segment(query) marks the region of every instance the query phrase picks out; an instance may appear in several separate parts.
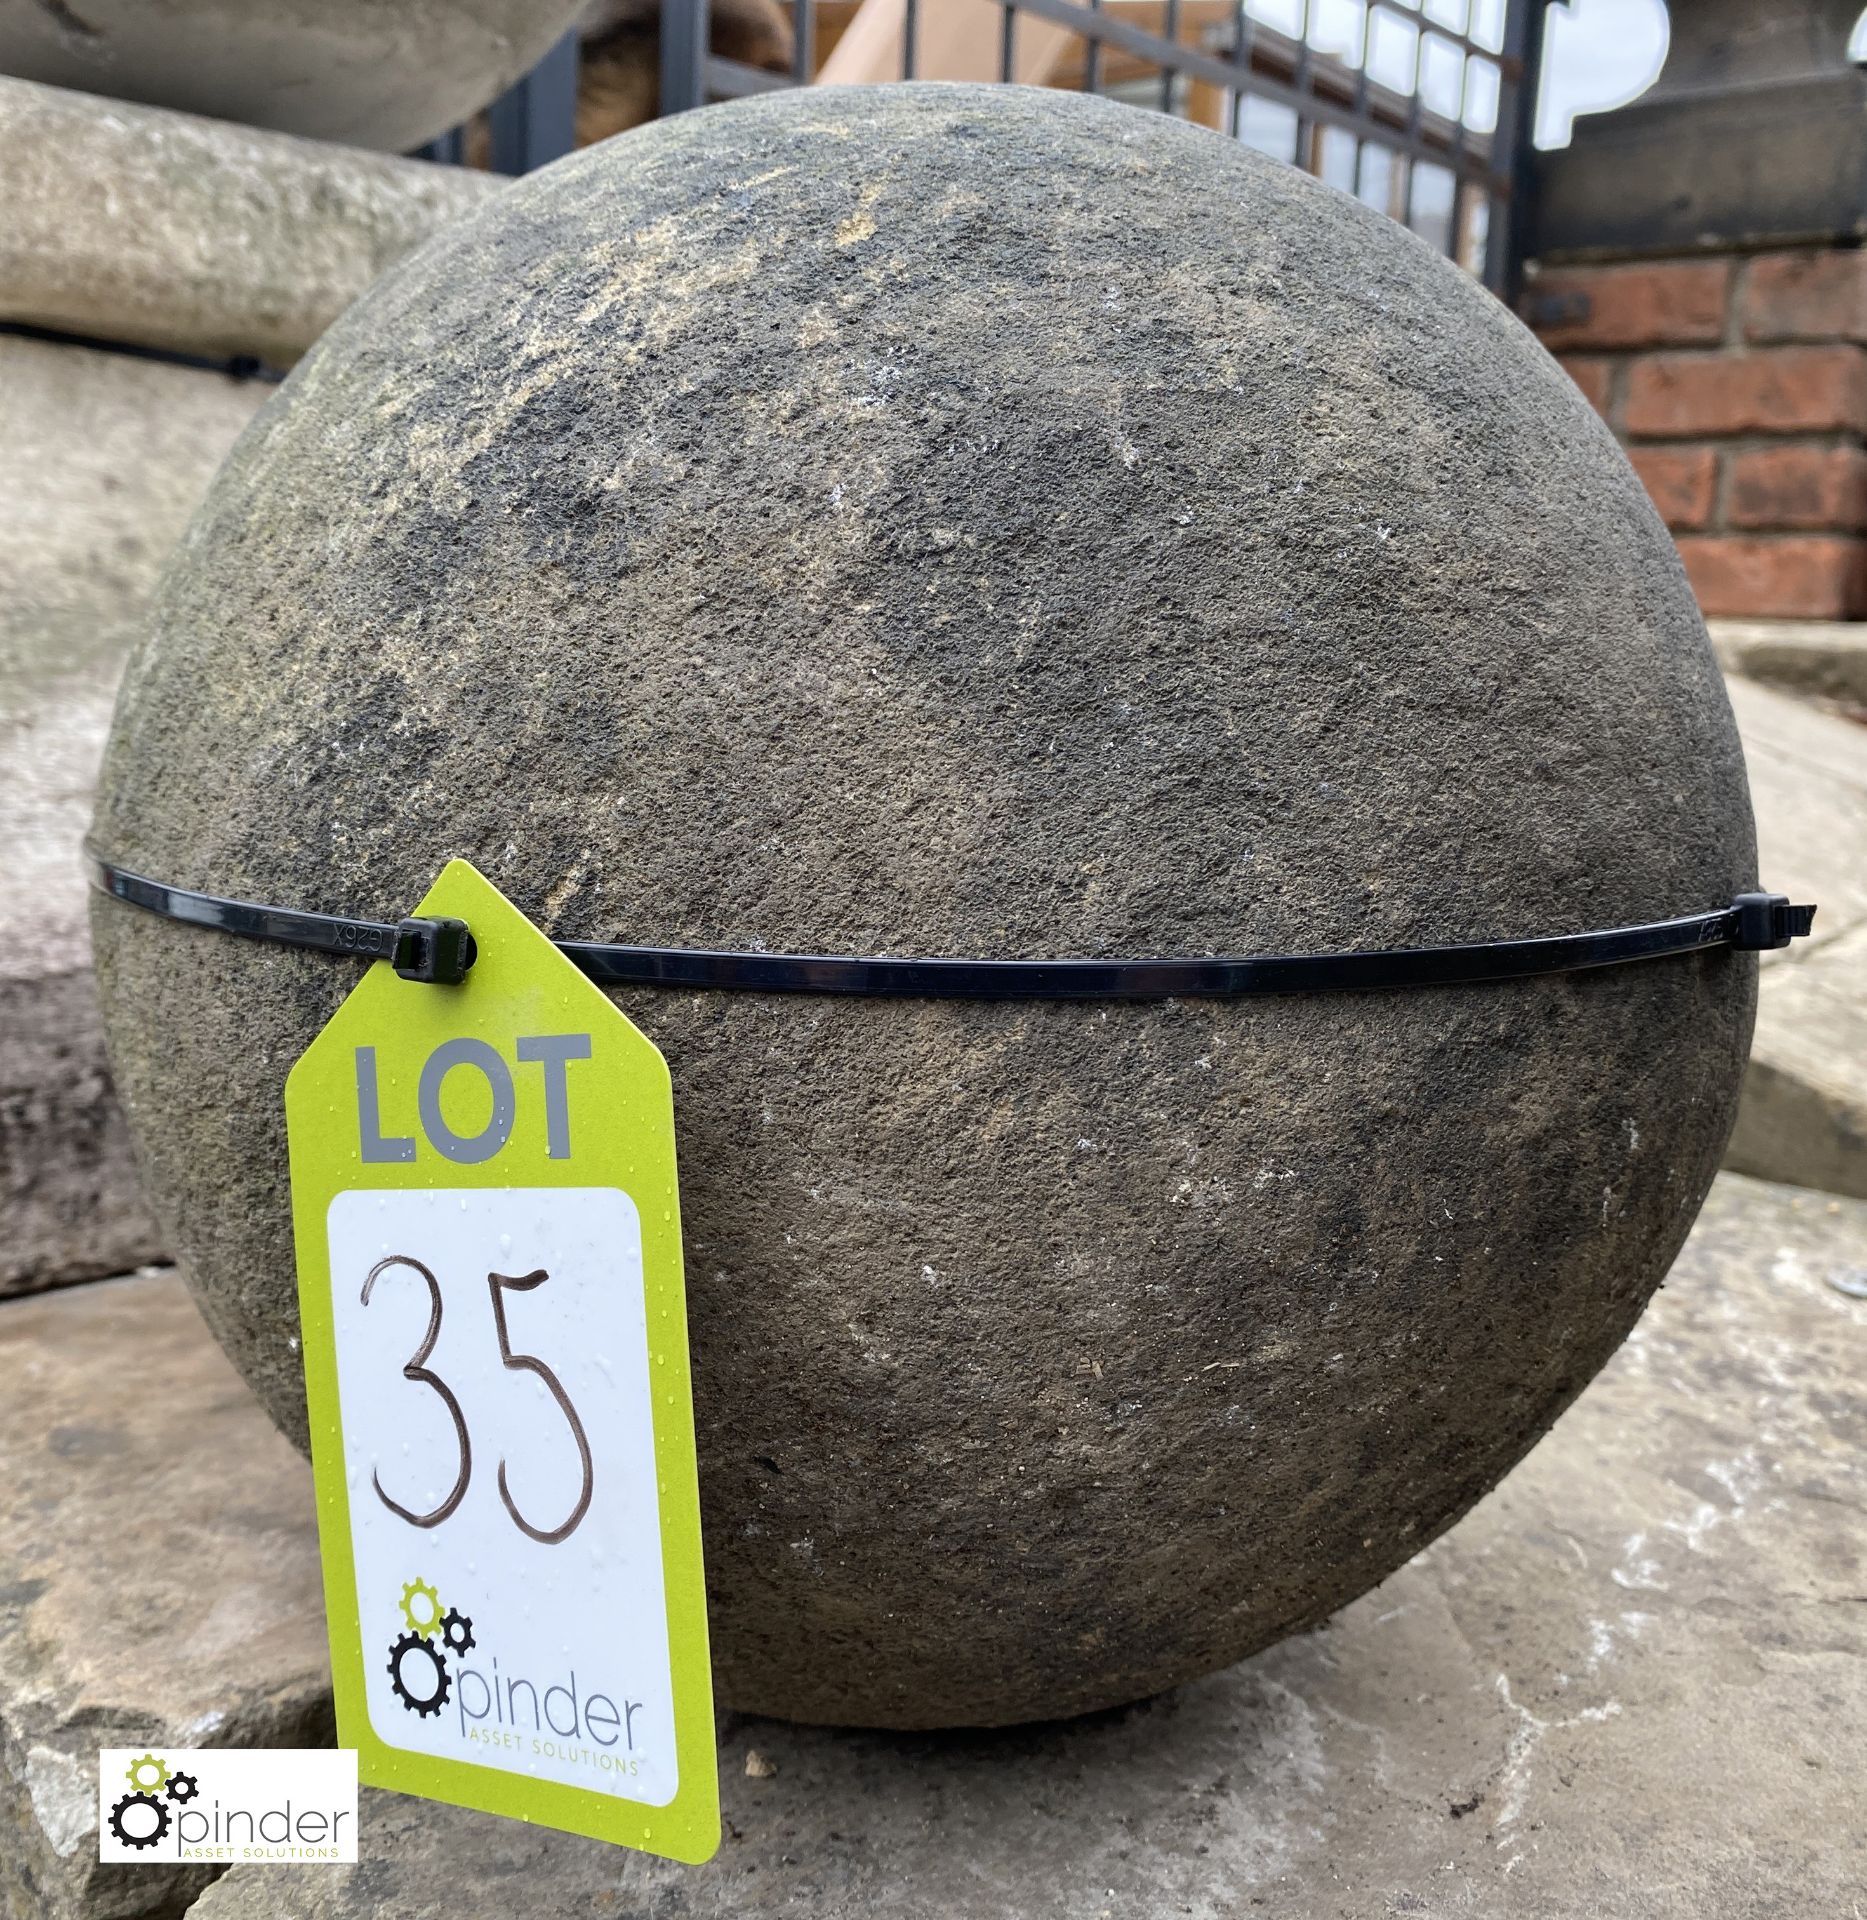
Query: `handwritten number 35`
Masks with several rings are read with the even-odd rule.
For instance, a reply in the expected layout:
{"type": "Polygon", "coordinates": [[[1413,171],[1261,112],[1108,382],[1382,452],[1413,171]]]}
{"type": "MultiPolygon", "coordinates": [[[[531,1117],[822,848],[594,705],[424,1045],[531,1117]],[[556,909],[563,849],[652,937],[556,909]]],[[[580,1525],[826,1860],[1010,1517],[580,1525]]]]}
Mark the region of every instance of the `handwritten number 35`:
{"type": "MultiPolygon", "coordinates": [[[[585,1518],[593,1494],[593,1461],[587,1434],[566,1390],[551,1369],[537,1357],[512,1351],[504,1297],[506,1290],[529,1291],[543,1285],[550,1275],[541,1269],[517,1278],[489,1273],[488,1282],[502,1363],[508,1370],[530,1372],[544,1383],[566,1420],[580,1456],[582,1488],[569,1517],[550,1530],[535,1526],[520,1513],[508,1487],[506,1460],[502,1457],[496,1470],[500,1496],[511,1519],[526,1535],[546,1545],[565,1540],[585,1518]]],[[[370,1271],[362,1287],[361,1302],[368,1305],[377,1279],[392,1268],[404,1267],[419,1275],[429,1291],[430,1313],[423,1339],[402,1370],[404,1378],[431,1388],[446,1405],[455,1430],[459,1459],[458,1473],[452,1489],[437,1507],[422,1515],[399,1503],[383,1488],[379,1471],[374,1475],[375,1490],[387,1508],[413,1526],[435,1528],[457,1509],[468,1490],[472,1469],[471,1441],[461,1404],[449,1386],[426,1365],[441,1334],[442,1294],[432,1270],[414,1257],[396,1255],[380,1260],[370,1271]]]]}

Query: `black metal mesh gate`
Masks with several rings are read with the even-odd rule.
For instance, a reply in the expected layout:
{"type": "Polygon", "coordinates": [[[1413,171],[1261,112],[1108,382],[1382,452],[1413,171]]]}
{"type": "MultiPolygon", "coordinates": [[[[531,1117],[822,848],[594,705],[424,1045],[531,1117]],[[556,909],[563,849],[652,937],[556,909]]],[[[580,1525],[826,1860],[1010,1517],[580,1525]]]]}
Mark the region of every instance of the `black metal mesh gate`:
{"type": "MultiPolygon", "coordinates": [[[[1410,226],[1502,293],[1511,289],[1521,251],[1522,208],[1547,0],[1077,0],[788,0],[794,54],[788,74],[744,64],[713,53],[709,0],[661,0],[660,111],[667,115],[717,100],[820,80],[937,77],[1019,80],[1109,94],[1200,122],[1313,173],[1410,226]]],[[[577,54],[572,36],[490,111],[493,165],[521,173],[571,149],[577,54]]],[[[459,158],[458,135],[429,149],[433,158],[459,158]]]]}

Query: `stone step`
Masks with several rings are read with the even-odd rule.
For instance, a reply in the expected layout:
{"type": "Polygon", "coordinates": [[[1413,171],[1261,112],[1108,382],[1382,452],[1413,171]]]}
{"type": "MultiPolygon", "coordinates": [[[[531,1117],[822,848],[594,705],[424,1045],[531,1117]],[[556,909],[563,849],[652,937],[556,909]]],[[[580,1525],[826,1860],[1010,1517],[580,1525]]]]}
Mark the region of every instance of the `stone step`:
{"type": "Polygon", "coordinates": [[[726,1842],[713,1864],[687,1869],[514,1823],[367,1789],[358,1867],[235,1867],[192,1907],[193,1920],[369,1920],[491,1913],[677,1915],[693,1920],[808,1912],[818,1920],[1268,1914],[1322,1916],[1477,1913],[1551,1920],[1704,1920],[1708,1914],[1847,1914],[1867,1879],[1867,1830],[1857,1816],[1867,1764],[1867,1620],[1859,1571],[1867,1544],[1857,1465],[1867,1438],[1867,1205],[1722,1175],[1670,1281],[1623,1350],[1522,1466],[1457,1527],[1325,1627],[1176,1694],[1076,1723],[961,1735],[875,1735],[728,1718],[721,1738],[726,1842]]]}
{"type": "Polygon", "coordinates": [[[1728,674],[1740,674],[1790,693],[1825,702],[1857,716],[1867,715],[1867,622],[1763,621],[1713,620],[1707,625],[1722,665],[1728,674]]]}
{"type": "Polygon", "coordinates": [[[1840,718],[1803,699],[1738,675],[1726,680],[1744,749],[1758,832],[1760,876],[1769,887],[1820,903],[1813,939],[1766,959],[1766,964],[1796,964],[1814,950],[1867,921],[1867,728],[1840,718]]]}
{"type": "Polygon", "coordinates": [[[1864,921],[1792,965],[1767,968],[1761,979],[1758,1020],[1736,1129],[1726,1155],[1727,1166],[1764,1176],[1793,1174],[1799,1184],[1867,1198],[1867,925],[1864,921]]]}
{"type": "Polygon", "coordinates": [[[1726,1164],[1741,1172],[1867,1197],[1867,727],[1775,688],[1735,675],[1727,683],[1744,742],[1758,831],[1761,877],[1767,886],[1820,904],[1813,938],[1765,958],[1760,984],[1758,1018],[1740,1113],[1726,1164]]]}
{"type": "Polygon", "coordinates": [[[270,387],[176,364],[0,335],[0,767],[0,897],[0,1144],[0,1293],[123,1271],[158,1254],[160,1242],[139,1195],[126,1132],[111,1089],[93,991],[84,884],[77,864],[117,681],[159,571],[219,462],[270,387]]]}
{"type": "Polygon", "coordinates": [[[328,1744],[334,1736],[309,1467],[269,1423],[208,1334],[177,1276],[166,1270],[0,1303],[0,1914],[7,1920],[125,1920],[176,1913],[211,1875],[191,1869],[101,1866],[97,1859],[97,1752],[101,1745],[295,1746],[328,1744]]]}

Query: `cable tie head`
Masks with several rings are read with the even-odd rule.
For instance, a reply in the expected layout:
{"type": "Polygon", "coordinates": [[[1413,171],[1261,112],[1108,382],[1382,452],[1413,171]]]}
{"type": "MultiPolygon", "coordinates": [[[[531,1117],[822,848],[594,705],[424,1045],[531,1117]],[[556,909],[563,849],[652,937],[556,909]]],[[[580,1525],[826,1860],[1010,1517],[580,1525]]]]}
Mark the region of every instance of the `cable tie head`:
{"type": "Polygon", "coordinates": [[[1730,944],[1739,951],[1769,951],[1787,947],[1793,939],[1807,936],[1811,931],[1816,907],[1792,905],[1786,895],[1762,892],[1736,894],[1732,904],[1733,917],[1730,944]]]}
{"type": "Polygon", "coordinates": [[[453,985],[462,983],[476,956],[476,948],[467,922],[453,917],[415,917],[401,919],[396,928],[391,964],[400,977],[417,982],[453,985]]]}

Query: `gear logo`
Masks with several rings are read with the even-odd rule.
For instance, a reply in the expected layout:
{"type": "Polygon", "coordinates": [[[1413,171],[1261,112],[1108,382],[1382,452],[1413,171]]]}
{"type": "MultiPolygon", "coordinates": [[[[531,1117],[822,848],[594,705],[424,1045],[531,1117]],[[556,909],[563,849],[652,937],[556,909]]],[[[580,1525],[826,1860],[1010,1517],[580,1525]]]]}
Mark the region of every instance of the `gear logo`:
{"type": "Polygon", "coordinates": [[[388,1667],[392,1688],[406,1709],[423,1717],[438,1714],[451,1692],[451,1681],[442,1652],[417,1632],[409,1631],[399,1636],[391,1646],[388,1667]]]}
{"type": "Polygon", "coordinates": [[[406,1625],[410,1632],[424,1639],[430,1637],[441,1624],[442,1616],[438,1594],[433,1586],[419,1579],[404,1584],[399,1605],[406,1625]]]}
{"type": "Polygon", "coordinates": [[[112,1837],[128,1848],[142,1850],[157,1846],[171,1831],[173,1805],[183,1805],[195,1798],[200,1788],[194,1776],[185,1772],[171,1772],[165,1760],[149,1752],[131,1762],[124,1774],[131,1790],[115,1800],[106,1819],[112,1837]]]}
{"type": "Polygon", "coordinates": [[[437,1588],[417,1577],[404,1585],[397,1605],[405,1628],[388,1647],[387,1669],[392,1689],[406,1710],[424,1719],[438,1714],[451,1696],[453,1684],[448,1655],[462,1656],[476,1645],[472,1620],[456,1608],[443,1608],[437,1588]]]}

